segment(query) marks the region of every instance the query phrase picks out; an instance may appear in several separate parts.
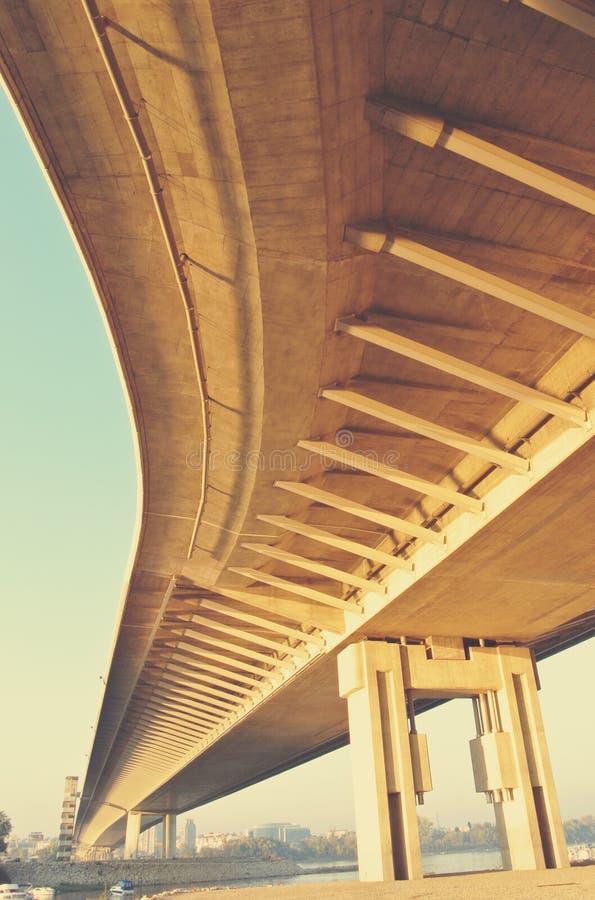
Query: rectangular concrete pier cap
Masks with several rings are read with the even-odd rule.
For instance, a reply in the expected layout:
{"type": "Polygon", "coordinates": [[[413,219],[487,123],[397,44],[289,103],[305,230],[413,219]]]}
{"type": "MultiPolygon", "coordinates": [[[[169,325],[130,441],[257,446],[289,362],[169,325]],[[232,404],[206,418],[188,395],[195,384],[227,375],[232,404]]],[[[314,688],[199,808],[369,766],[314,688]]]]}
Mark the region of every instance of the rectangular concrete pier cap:
{"type": "Polygon", "coordinates": [[[422,870],[406,704],[399,646],[382,641],[363,641],[345,648],[338,656],[339,686],[341,696],[347,699],[349,720],[360,879],[364,881],[385,881],[422,878],[422,870]]]}

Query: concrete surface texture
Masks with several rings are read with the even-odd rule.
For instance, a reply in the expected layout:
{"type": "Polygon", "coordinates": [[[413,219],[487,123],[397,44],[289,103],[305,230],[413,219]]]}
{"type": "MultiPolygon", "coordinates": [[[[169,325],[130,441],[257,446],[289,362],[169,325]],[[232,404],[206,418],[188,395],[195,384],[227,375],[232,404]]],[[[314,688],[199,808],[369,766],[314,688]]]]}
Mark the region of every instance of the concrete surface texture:
{"type": "MultiPolygon", "coordinates": [[[[551,897],[573,900],[577,898],[591,898],[595,896],[595,867],[585,867],[565,871],[519,872],[504,872],[427,878],[422,881],[390,883],[376,883],[338,882],[334,883],[259,887],[240,889],[225,889],[225,900],[311,900],[423,900],[501,900],[541,900],[551,897]]],[[[184,900],[221,900],[221,891],[206,890],[184,894],[184,900]]]]}
{"type": "Polygon", "coordinates": [[[584,30],[585,13],[561,22],[523,4],[483,0],[352,0],[186,0],[180,3],[145,0],[18,0],[0,5],[1,71],[65,211],[102,303],[130,402],[138,442],[143,498],[137,545],[80,805],[76,837],[84,845],[113,846],[122,842],[130,809],[153,818],[195,807],[348,741],[347,704],[338,695],[336,656],[344,645],[365,638],[425,640],[429,635],[521,643],[545,652],[592,632],[593,542],[588,526],[595,514],[588,414],[595,406],[593,372],[592,137],[586,112],[594,102],[592,40],[584,30]]]}
{"type": "Polygon", "coordinates": [[[349,645],[339,656],[340,694],[348,700],[353,766],[354,796],[360,881],[373,881],[422,878],[422,865],[416,803],[433,784],[423,736],[418,733],[409,697],[413,695],[473,696],[477,736],[471,743],[476,791],[483,791],[493,806],[504,869],[524,870],[568,867],[568,855],[540,712],[531,656],[526,648],[476,647],[466,659],[464,648],[435,641],[430,649],[422,645],[408,646],[372,641],[349,645]]]}

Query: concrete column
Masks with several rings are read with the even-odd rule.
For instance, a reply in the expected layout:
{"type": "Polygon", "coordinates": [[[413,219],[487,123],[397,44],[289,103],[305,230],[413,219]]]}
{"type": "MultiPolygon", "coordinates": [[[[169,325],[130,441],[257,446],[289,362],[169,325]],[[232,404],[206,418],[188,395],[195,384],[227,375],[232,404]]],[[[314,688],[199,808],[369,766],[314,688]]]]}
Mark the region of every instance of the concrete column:
{"type": "Polygon", "coordinates": [[[130,812],[127,814],[124,857],[126,859],[135,859],[138,855],[138,844],[140,835],[142,819],[142,813],[138,812],[130,812]]]}
{"type": "Polygon", "coordinates": [[[528,649],[516,647],[499,647],[498,652],[503,684],[502,690],[498,692],[498,703],[502,719],[502,728],[511,733],[518,772],[518,785],[513,792],[513,799],[494,803],[504,867],[514,869],[562,868],[569,865],[567,849],[541,714],[532,656],[528,649]]]}
{"type": "Polygon", "coordinates": [[[176,857],[177,819],[175,814],[164,814],[163,824],[164,830],[164,858],[168,859],[172,859],[176,857]]]}
{"type": "Polygon", "coordinates": [[[347,699],[353,767],[355,808],[360,878],[365,881],[389,881],[422,877],[422,870],[406,703],[399,646],[382,641],[363,641],[343,649],[338,658],[340,696],[347,699]]]}

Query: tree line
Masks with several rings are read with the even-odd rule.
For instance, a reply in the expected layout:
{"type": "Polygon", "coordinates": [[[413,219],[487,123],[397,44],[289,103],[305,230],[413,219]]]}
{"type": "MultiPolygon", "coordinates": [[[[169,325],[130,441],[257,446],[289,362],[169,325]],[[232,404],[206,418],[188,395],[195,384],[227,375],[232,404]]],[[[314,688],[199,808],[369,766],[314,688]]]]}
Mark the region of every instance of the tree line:
{"type": "MultiPolygon", "coordinates": [[[[203,847],[197,855],[195,848],[183,847],[180,855],[205,858],[224,857],[285,857],[296,861],[315,860],[325,861],[332,860],[355,861],[357,857],[356,832],[338,834],[314,835],[295,844],[287,844],[270,838],[260,837],[239,837],[231,840],[219,847],[203,847]]],[[[428,818],[418,817],[419,832],[422,853],[431,853],[468,850],[498,849],[499,845],[496,827],[492,822],[468,823],[466,828],[447,829],[436,825],[428,818]]],[[[568,844],[595,845],[595,817],[589,815],[581,818],[566,820],[563,825],[568,844]]],[[[0,809],[0,852],[6,852],[12,823],[6,813],[0,809]]],[[[57,841],[52,841],[49,846],[38,853],[40,858],[53,859],[57,851],[57,841]]]]}
{"type": "Polygon", "coordinates": [[[475,823],[468,822],[465,829],[458,828],[448,829],[435,825],[429,818],[418,817],[419,834],[422,853],[437,853],[461,850],[479,850],[498,849],[499,845],[496,826],[491,822],[475,823]]]}
{"type": "MultiPolygon", "coordinates": [[[[242,837],[234,839],[218,847],[206,847],[201,849],[197,855],[203,858],[230,857],[286,857],[296,861],[317,860],[323,861],[334,860],[357,861],[357,848],[355,831],[340,835],[314,836],[291,845],[269,838],[259,837],[242,837]]],[[[449,829],[435,825],[429,818],[418,817],[421,850],[423,854],[500,849],[496,826],[493,822],[474,823],[468,822],[466,828],[457,827],[449,829]]],[[[595,845],[595,817],[586,816],[579,819],[568,820],[563,824],[568,844],[578,844],[595,845]]]]}
{"type": "Polygon", "coordinates": [[[261,837],[242,837],[231,840],[219,847],[204,847],[196,854],[200,858],[237,857],[263,857],[288,858],[296,861],[303,860],[318,860],[322,861],[339,860],[354,862],[357,858],[356,837],[354,832],[337,835],[331,834],[327,836],[315,835],[291,845],[271,838],[261,837]]]}
{"type": "Polygon", "coordinates": [[[8,839],[11,829],[11,821],[4,811],[0,810],[0,852],[5,852],[8,845],[8,839]]]}
{"type": "Polygon", "coordinates": [[[568,844],[578,844],[595,845],[595,817],[590,815],[577,819],[572,819],[564,821],[564,830],[568,844]]]}

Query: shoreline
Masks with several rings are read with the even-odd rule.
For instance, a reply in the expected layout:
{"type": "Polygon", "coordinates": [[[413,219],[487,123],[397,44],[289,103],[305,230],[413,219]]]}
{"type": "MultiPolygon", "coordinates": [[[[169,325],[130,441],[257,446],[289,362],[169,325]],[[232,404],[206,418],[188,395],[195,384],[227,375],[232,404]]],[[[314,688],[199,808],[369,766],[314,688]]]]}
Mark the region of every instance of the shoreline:
{"type": "MultiPolygon", "coordinates": [[[[286,859],[228,858],[216,862],[215,866],[201,866],[201,877],[193,879],[184,883],[175,880],[175,876],[166,885],[162,880],[153,882],[145,878],[134,882],[138,900],[149,900],[181,894],[202,894],[220,890],[245,892],[264,887],[264,883],[256,886],[253,882],[269,882],[269,886],[278,888],[299,887],[302,877],[320,874],[325,876],[358,871],[358,864],[340,861],[305,868],[286,859]],[[293,884],[278,883],[283,878],[300,879],[293,884]],[[228,871],[231,865],[235,871],[228,871]]],[[[47,886],[55,887],[57,893],[68,894],[89,892],[108,893],[109,885],[121,878],[120,874],[100,881],[69,881],[47,886]]],[[[512,877],[515,873],[505,870],[487,870],[470,872],[427,873],[422,880],[426,885],[430,882],[464,878],[474,875],[490,876],[497,873],[512,877]]],[[[124,868],[130,873],[132,863],[139,868],[146,860],[129,860],[98,863],[68,863],[68,867],[98,868],[111,867],[124,868]]],[[[552,873],[561,872],[573,873],[586,869],[595,875],[595,859],[572,860],[565,870],[545,870],[552,873]]],[[[329,884],[344,885],[344,881],[333,882],[324,880],[317,884],[309,883],[311,888],[323,890],[329,884]]],[[[14,866],[9,880],[19,883],[25,883],[22,872],[14,873],[14,866]]],[[[173,876],[172,867],[178,860],[158,861],[165,864],[168,876],[173,876]]],[[[365,886],[365,882],[356,879],[347,883],[365,886]]],[[[401,885],[419,883],[415,882],[397,882],[401,885]]],[[[7,872],[0,869],[0,879],[7,872]]],[[[242,893],[242,897],[247,899],[249,895],[242,893]]],[[[192,860],[201,864],[203,860],[192,860]]]]}
{"type": "Polygon", "coordinates": [[[277,859],[229,857],[225,859],[120,860],[75,862],[59,862],[11,863],[0,868],[0,879],[5,876],[8,882],[52,887],[64,893],[107,890],[123,877],[131,879],[140,895],[148,889],[157,894],[159,888],[170,889],[173,884],[178,888],[221,883],[298,876],[305,871],[295,863],[286,859],[277,859]]]}
{"type": "MultiPolygon", "coordinates": [[[[326,865],[322,863],[314,865],[310,868],[303,868],[302,874],[306,875],[313,874],[321,874],[333,872],[345,872],[358,871],[359,867],[357,861],[352,862],[340,862],[336,864],[330,863],[326,865]]],[[[296,865],[300,866],[299,861],[296,865]]],[[[301,861],[304,863],[307,861],[301,861]]]]}
{"type": "MultiPolygon", "coordinates": [[[[279,900],[393,900],[397,896],[402,900],[414,900],[422,896],[427,900],[486,900],[544,900],[544,888],[555,888],[556,900],[578,900],[583,897],[587,900],[595,895],[595,866],[582,866],[570,868],[529,871],[503,871],[429,877],[412,881],[384,882],[359,882],[351,881],[280,885],[268,886],[238,887],[226,888],[226,900],[260,900],[264,897],[279,900]]],[[[188,892],[187,900],[214,900],[218,900],[221,887],[188,892]]]]}

